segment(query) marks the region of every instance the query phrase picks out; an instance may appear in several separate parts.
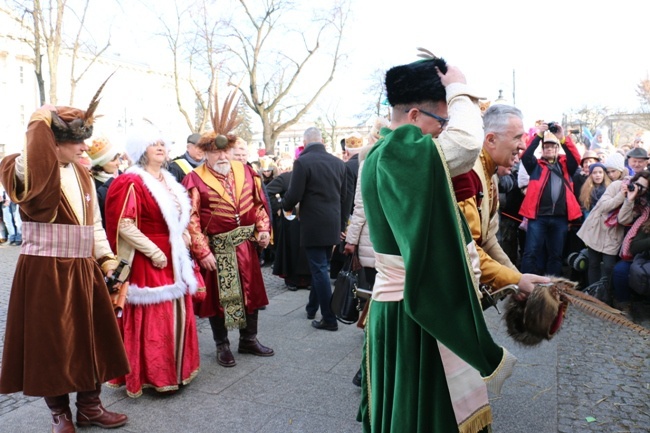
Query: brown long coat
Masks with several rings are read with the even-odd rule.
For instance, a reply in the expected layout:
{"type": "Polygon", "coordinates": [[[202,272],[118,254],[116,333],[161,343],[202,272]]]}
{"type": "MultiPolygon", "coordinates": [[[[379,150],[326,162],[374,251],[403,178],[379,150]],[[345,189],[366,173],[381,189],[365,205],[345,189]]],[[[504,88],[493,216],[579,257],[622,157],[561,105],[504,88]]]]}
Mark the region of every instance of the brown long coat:
{"type": "MultiPolygon", "coordinates": [[[[0,380],[0,393],[11,393],[21,391],[26,395],[43,396],[55,396],[77,391],[87,391],[96,389],[96,384],[125,374],[130,370],[101,269],[94,258],[66,258],[34,256],[21,254],[18,260],[10,297],[0,380]]],[[[26,222],[80,225],[61,189],[60,172],[55,150],[54,137],[47,122],[35,114],[30,123],[27,133],[26,164],[26,183],[18,182],[14,175],[16,155],[5,157],[2,168],[2,180],[13,201],[20,205],[21,218],[26,222]]],[[[93,181],[81,165],[74,165],[80,185],[85,197],[92,197],[93,181]]],[[[93,225],[93,203],[87,201],[84,225],[93,225]]],[[[79,115],[79,110],[59,108],[59,116],[79,115]]]]}

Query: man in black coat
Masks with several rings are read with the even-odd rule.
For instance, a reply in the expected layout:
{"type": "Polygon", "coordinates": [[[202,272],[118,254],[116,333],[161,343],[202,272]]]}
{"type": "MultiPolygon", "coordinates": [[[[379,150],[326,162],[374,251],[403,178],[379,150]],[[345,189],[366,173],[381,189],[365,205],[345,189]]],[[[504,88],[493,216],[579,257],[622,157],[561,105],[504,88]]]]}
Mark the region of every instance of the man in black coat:
{"type": "Polygon", "coordinates": [[[290,184],[282,202],[284,211],[291,211],[299,202],[300,234],[300,244],[305,248],[312,276],[312,288],[306,308],[308,318],[313,320],[320,306],[322,321],[312,320],[312,327],[333,331],[338,329],[336,318],[330,309],[331,289],[328,266],[328,260],[333,246],[341,241],[349,213],[349,209],[345,209],[346,189],[346,167],[343,161],[328,153],[322,141],[321,131],[314,127],[305,130],[304,139],[305,149],[294,163],[290,184]]]}

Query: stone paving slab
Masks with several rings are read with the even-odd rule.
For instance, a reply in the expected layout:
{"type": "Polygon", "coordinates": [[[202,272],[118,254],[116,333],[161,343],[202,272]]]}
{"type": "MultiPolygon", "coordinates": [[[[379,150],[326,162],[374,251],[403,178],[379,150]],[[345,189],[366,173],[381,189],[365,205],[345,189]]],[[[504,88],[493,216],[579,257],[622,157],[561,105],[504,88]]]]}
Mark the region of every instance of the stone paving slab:
{"type": "MultiPolygon", "coordinates": [[[[140,399],[127,398],[124,389],[104,388],[102,398],[108,408],[129,414],[130,422],[118,432],[219,432],[226,431],[276,433],[359,433],[362,427],[356,421],[360,390],[350,382],[359,365],[363,334],[356,326],[339,325],[338,333],[312,329],[303,309],[309,293],[305,290],[288,291],[281,280],[271,274],[270,268],[264,267],[263,272],[271,305],[260,313],[260,340],[276,350],[276,357],[264,358],[236,354],[238,332],[233,332],[230,337],[238,365],[232,368],[223,368],[215,362],[215,348],[208,321],[198,319],[201,371],[193,382],[174,395],[163,397],[148,389],[140,399]]],[[[520,359],[513,375],[506,384],[501,396],[491,396],[494,418],[493,431],[500,433],[554,433],[613,432],[646,433],[650,431],[650,340],[632,331],[587,315],[572,307],[561,331],[553,340],[531,349],[518,346],[506,336],[504,323],[493,308],[485,313],[488,325],[496,341],[505,346],[520,359]]],[[[0,395],[0,432],[43,432],[49,429],[47,410],[42,399],[13,394],[6,396],[0,395]]],[[[0,337],[4,335],[8,294],[18,249],[0,246],[0,337]]],[[[98,428],[87,428],[82,431],[93,433],[106,431],[98,428]]]]}

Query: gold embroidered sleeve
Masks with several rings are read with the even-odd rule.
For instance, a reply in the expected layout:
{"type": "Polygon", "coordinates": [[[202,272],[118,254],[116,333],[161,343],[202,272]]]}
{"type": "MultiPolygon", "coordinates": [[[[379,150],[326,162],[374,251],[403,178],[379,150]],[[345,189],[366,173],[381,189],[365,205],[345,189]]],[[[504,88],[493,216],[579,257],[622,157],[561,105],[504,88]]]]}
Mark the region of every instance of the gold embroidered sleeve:
{"type": "Polygon", "coordinates": [[[270,218],[267,212],[264,200],[262,197],[264,193],[263,193],[260,180],[255,178],[255,191],[254,196],[256,209],[256,232],[270,232],[271,230],[270,218]]]}
{"type": "Polygon", "coordinates": [[[200,212],[201,200],[199,191],[195,188],[190,188],[188,192],[191,203],[191,208],[190,221],[187,229],[188,229],[190,236],[190,249],[195,259],[200,260],[208,256],[211,252],[209,246],[207,237],[202,230],[200,218],[200,212]]]}

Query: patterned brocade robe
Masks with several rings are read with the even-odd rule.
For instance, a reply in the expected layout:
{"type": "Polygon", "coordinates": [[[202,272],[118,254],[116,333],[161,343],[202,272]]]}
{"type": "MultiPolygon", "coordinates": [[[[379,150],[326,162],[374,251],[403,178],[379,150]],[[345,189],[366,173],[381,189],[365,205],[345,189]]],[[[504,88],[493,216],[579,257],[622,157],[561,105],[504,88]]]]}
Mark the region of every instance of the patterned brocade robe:
{"type": "MultiPolygon", "coordinates": [[[[186,176],[183,182],[189,193],[192,207],[190,222],[188,229],[191,236],[191,251],[197,262],[212,253],[209,244],[209,236],[229,232],[239,227],[255,225],[255,232],[270,232],[271,226],[264,195],[261,188],[261,179],[250,167],[237,161],[231,161],[231,170],[226,177],[212,170],[204,163],[186,176]]],[[[246,312],[251,314],[256,310],[268,304],[268,300],[259,263],[256,243],[250,238],[236,247],[238,269],[246,312]]],[[[223,270],[209,271],[201,269],[206,287],[206,299],[194,309],[200,317],[223,316],[223,310],[219,302],[219,293],[217,285],[217,273],[223,270]]]]}
{"type": "MultiPolygon", "coordinates": [[[[94,184],[87,170],[77,163],[60,167],[57,158],[54,136],[46,116],[39,110],[33,115],[28,127],[26,147],[23,156],[25,163],[25,182],[18,180],[16,173],[16,155],[7,156],[3,161],[2,180],[13,201],[19,204],[23,227],[23,245],[17,264],[10,296],[0,381],[0,394],[22,391],[25,395],[56,396],[78,391],[96,390],[96,384],[127,373],[129,367],[102,271],[96,260],[112,254],[101,225],[94,184]]],[[[80,117],[79,110],[58,106],[59,117],[80,117]]]]}

